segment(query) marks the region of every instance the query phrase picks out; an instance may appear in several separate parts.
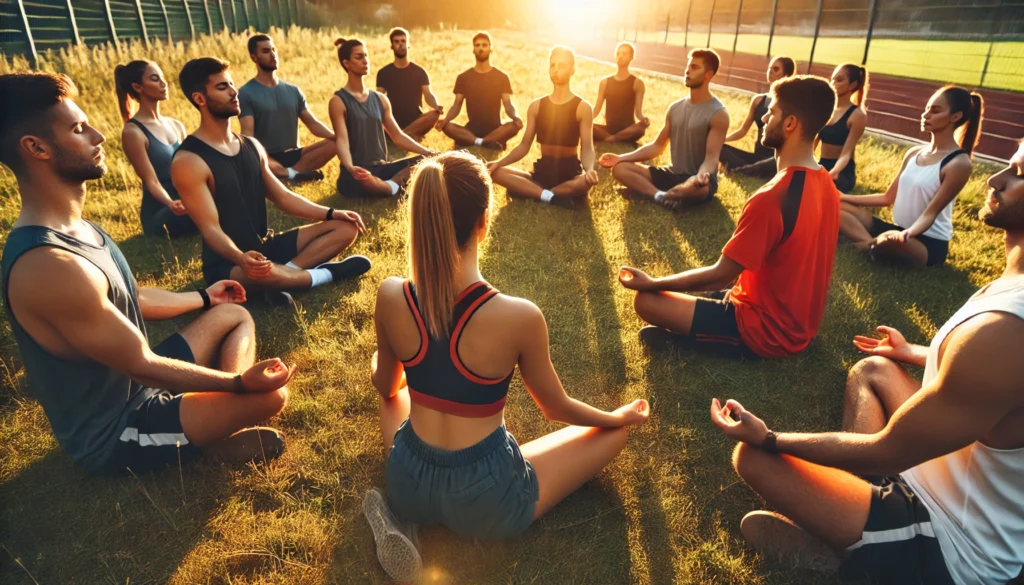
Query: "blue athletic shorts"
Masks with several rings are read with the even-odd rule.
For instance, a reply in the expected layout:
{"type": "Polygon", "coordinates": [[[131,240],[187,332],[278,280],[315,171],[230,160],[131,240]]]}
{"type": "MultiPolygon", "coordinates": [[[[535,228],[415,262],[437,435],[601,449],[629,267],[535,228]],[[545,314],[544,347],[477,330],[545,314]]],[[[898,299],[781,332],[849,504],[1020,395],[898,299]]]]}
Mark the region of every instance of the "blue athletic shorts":
{"type": "Polygon", "coordinates": [[[460,536],[480,540],[496,540],[514,536],[526,530],[532,523],[539,494],[539,485],[532,465],[524,458],[514,437],[501,425],[490,435],[475,445],[458,451],[445,451],[429,446],[416,436],[407,419],[398,430],[386,466],[387,495],[389,507],[402,521],[425,525],[443,525],[460,536]]]}

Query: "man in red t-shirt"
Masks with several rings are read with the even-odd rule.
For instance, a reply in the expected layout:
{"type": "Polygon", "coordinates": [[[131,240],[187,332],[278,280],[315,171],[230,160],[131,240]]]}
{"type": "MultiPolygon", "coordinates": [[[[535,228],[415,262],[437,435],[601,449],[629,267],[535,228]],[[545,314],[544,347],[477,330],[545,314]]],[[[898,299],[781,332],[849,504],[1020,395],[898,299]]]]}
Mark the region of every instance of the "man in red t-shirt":
{"type": "Polygon", "coordinates": [[[633,267],[623,267],[618,278],[624,287],[638,291],[634,303],[638,316],[654,326],[641,329],[641,339],[653,346],[678,340],[731,355],[755,355],[761,357],[783,357],[802,351],[816,334],[824,312],[839,229],[839,194],[826,171],[815,162],[812,141],[831,116],[836,94],[824,79],[810,75],[781,79],[772,86],[771,108],[765,116],[764,145],[775,149],[779,173],[746,202],[734,233],[715,265],[656,279],[633,267]],[[691,296],[683,291],[718,291],[704,297],[691,296]]]}

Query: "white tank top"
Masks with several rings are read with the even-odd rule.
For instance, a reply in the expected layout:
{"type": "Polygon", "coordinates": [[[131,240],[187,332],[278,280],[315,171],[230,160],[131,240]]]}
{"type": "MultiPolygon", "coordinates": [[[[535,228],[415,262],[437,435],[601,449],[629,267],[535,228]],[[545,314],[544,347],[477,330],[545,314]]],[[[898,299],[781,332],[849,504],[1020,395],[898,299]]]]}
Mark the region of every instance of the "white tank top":
{"type": "MultiPolygon", "coordinates": [[[[960,450],[929,461],[904,472],[902,476],[919,496],[927,509],[947,566],[955,582],[962,585],[1004,585],[1019,574],[1024,564],[1024,448],[1007,450],[991,448],[978,441],[960,450]]],[[[939,348],[950,332],[968,319],[985,312],[1004,312],[1024,319],[1024,276],[1013,279],[995,281],[983,292],[972,297],[940,330],[934,338],[928,352],[923,384],[931,382],[937,376],[939,348]]]]}
{"type": "MultiPolygon", "coordinates": [[[[956,150],[939,162],[925,166],[918,165],[917,160],[924,148],[920,148],[917,153],[909,160],[899,178],[897,193],[892,213],[894,223],[905,229],[911,227],[923,214],[938,192],[941,182],[940,174],[944,162],[948,161],[950,156],[955,156],[964,151],[956,150]]],[[[932,225],[923,235],[948,242],[952,238],[953,232],[952,218],[954,198],[936,217],[932,225]]]]}

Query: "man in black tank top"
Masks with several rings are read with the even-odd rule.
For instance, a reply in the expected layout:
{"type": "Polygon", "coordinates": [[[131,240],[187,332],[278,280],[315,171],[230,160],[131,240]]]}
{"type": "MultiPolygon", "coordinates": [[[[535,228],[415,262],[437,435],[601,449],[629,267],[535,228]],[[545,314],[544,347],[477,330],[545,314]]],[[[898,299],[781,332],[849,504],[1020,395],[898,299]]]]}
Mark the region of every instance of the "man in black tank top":
{"type": "Polygon", "coordinates": [[[172,180],[203,237],[203,273],[208,283],[229,277],[251,288],[267,291],[268,300],[275,304],[288,304],[292,299],[280,290],[304,289],[365,273],[370,267],[370,261],[363,256],[353,256],[339,262],[329,261],[350,245],[365,228],[359,214],[318,205],[287,189],[270,170],[266,153],[257,140],[230,132],[230,119],[240,113],[237,93],[226,62],[213,58],[200,58],[185,63],[178,81],[186,96],[201,113],[201,126],[182,143],[172,163],[172,180]],[[288,215],[301,219],[322,221],[277,234],[267,227],[266,202],[267,198],[288,215]]]}
{"type": "Polygon", "coordinates": [[[650,124],[650,119],[643,114],[643,101],[645,90],[644,82],[630,73],[629,66],[635,55],[635,47],[631,42],[623,41],[616,46],[615,57],[618,72],[601,80],[594,110],[594,118],[598,117],[607,98],[607,108],[605,112],[605,124],[594,124],[594,141],[615,142],[637,142],[642,138],[650,124]]]}
{"type": "Polygon", "coordinates": [[[594,169],[595,157],[593,142],[593,109],[589,103],[571,92],[570,83],[574,70],[575,56],[570,48],[557,46],[552,49],[550,57],[550,75],[553,85],[552,94],[535,100],[529,107],[525,133],[521,143],[499,160],[487,164],[494,183],[505,187],[509,195],[527,198],[571,209],[575,207],[575,199],[586,195],[599,179],[594,169]],[[529,153],[535,137],[541,146],[542,157],[535,162],[532,173],[508,166],[520,160],[529,153]]]}
{"type": "Polygon", "coordinates": [[[87,182],[106,174],[101,135],[73,101],[78,92],[68,77],[46,73],[0,75],[0,159],[17,177],[22,208],[3,249],[2,286],[5,313],[19,347],[31,391],[43,408],[64,451],[91,474],[139,472],[187,461],[206,451],[230,461],[249,461],[275,457],[283,450],[283,437],[271,428],[246,428],[279,413],[285,403],[291,370],[276,358],[254,365],[255,329],[250,315],[235,303],[245,302],[245,289],[237,282],[221,281],[202,291],[178,293],[138,287],[119,247],[98,227],[81,218],[87,182]],[[203,308],[210,310],[151,350],[143,319],[168,319],[203,308]]]}

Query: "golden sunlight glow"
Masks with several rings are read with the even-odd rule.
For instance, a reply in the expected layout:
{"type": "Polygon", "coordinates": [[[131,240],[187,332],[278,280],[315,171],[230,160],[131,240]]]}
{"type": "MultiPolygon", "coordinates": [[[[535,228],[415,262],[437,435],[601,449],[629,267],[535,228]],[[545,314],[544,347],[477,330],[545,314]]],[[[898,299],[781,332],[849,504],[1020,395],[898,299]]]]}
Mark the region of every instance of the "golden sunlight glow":
{"type": "Polygon", "coordinates": [[[548,26],[569,37],[588,38],[595,34],[595,29],[602,27],[607,23],[616,21],[614,12],[617,8],[621,9],[621,4],[613,0],[545,0],[544,4],[548,26]]]}

